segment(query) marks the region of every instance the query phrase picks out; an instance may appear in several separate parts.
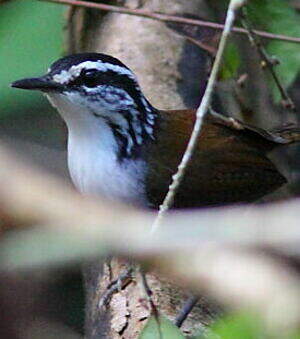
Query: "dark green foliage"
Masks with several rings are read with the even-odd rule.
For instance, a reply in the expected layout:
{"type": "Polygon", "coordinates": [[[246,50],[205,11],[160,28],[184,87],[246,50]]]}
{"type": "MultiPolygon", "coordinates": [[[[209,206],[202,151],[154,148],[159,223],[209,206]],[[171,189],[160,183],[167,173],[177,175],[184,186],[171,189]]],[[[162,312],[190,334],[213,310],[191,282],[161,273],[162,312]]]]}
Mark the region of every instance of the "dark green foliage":
{"type": "Polygon", "coordinates": [[[40,95],[23,91],[17,91],[10,88],[9,85],[14,80],[24,77],[39,75],[45,72],[50,63],[59,57],[62,52],[63,30],[63,15],[64,7],[60,5],[46,3],[30,0],[26,1],[12,1],[1,4],[0,19],[0,43],[1,47],[0,60],[1,67],[0,98],[0,110],[2,119],[6,115],[16,113],[16,111],[26,112],[24,108],[34,106],[42,100],[40,95]]]}

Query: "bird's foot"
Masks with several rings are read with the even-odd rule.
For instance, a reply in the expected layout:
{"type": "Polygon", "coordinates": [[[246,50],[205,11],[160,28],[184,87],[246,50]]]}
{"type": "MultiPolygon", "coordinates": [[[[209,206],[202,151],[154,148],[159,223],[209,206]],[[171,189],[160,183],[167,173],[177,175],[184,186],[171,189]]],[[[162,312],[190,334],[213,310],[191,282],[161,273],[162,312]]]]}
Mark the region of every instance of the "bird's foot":
{"type": "Polygon", "coordinates": [[[119,275],[117,279],[113,280],[107,287],[105,292],[104,293],[101,297],[99,301],[98,307],[101,308],[108,305],[112,297],[115,293],[119,292],[123,289],[129,284],[133,281],[133,272],[134,270],[132,266],[130,266],[123,272],[119,275]]]}

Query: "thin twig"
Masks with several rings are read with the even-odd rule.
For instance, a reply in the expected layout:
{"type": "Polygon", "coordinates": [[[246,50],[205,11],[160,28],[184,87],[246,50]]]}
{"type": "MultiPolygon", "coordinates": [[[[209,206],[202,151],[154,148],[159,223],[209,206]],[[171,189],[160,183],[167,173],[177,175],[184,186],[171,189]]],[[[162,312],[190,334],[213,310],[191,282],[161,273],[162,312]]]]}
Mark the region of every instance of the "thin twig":
{"type": "MultiPolygon", "coordinates": [[[[156,319],[159,325],[159,313],[157,308],[153,300],[152,296],[153,294],[151,289],[149,285],[147,280],[145,271],[142,269],[140,265],[137,265],[136,268],[137,273],[139,273],[138,285],[140,286],[140,289],[147,302],[150,307],[151,313],[156,319]]],[[[159,328],[159,332],[160,330],[160,326],[158,326],[159,328]]]]}
{"type": "Polygon", "coordinates": [[[282,99],[282,103],[284,107],[291,110],[295,110],[295,105],[292,100],[287,91],[282,84],[274,68],[277,64],[270,58],[262,44],[252,28],[247,16],[247,12],[244,8],[243,14],[241,18],[241,22],[243,26],[247,31],[248,38],[251,43],[256,49],[261,59],[264,63],[273,78],[276,85],[281,95],[282,99]]]}
{"type": "Polygon", "coordinates": [[[199,300],[199,296],[193,296],[189,298],[188,298],[181,311],[176,317],[174,322],[176,326],[180,328],[190,313],[193,309],[196,304],[197,304],[199,300]]]}
{"type": "MultiPolygon", "coordinates": [[[[202,20],[186,18],[178,16],[163,14],[164,13],[153,12],[141,9],[132,9],[120,6],[116,6],[85,1],[77,0],[39,0],[44,1],[62,4],[96,9],[106,11],[121,13],[130,15],[134,15],[165,22],[174,22],[188,24],[198,26],[208,27],[219,30],[223,30],[225,25],[212,22],[202,20]]],[[[254,30],[255,34],[264,38],[277,40],[295,43],[300,43],[300,38],[278,34],[274,34],[264,31],[254,30]]],[[[243,34],[247,34],[247,30],[235,26],[232,30],[233,32],[243,34]]]]}
{"type": "Polygon", "coordinates": [[[131,266],[119,275],[117,279],[111,282],[107,287],[104,293],[101,297],[98,303],[98,307],[101,308],[108,305],[113,295],[121,290],[131,283],[133,279],[132,278],[133,269],[131,266]]]}
{"type": "Polygon", "coordinates": [[[205,92],[200,105],[196,113],[196,120],[190,139],[177,171],[173,176],[171,185],[169,187],[168,192],[163,202],[160,206],[158,214],[152,226],[151,233],[153,234],[157,229],[166,213],[173,204],[175,196],[179,188],[196,147],[201,130],[204,117],[209,107],[217,76],[221,63],[222,58],[228,38],[232,29],[235,18],[236,7],[233,5],[238,1],[234,0],[231,0],[228,10],[224,27],[215,59],[205,92]]]}
{"type": "Polygon", "coordinates": [[[216,49],[213,47],[207,44],[202,42],[199,40],[192,38],[193,37],[184,36],[186,40],[197,46],[201,49],[207,52],[211,57],[215,57],[216,53],[216,49]]]}

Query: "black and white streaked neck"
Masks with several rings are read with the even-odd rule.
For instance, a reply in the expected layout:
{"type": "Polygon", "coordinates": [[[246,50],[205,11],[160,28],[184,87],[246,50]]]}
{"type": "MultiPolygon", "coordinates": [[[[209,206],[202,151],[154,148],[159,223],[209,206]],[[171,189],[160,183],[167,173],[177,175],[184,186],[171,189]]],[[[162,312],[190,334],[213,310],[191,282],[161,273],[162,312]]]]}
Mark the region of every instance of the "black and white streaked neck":
{"type": "MultiPolygon", "coordinates": [[[[49,70],[47,75],[51,80],[64,85],[64,95],[68,96],[70,100],[79,105],[86,107],[87,111],[99,119],[103,119],[110,128],[116,139],[118,146],[118,158],[121,162],[124,159],[136,158],[140,155],[141,147],[150,140],[154,140],[154,126],[157,119],[157,110],[151,105],[142,92],[135,76],[132,71],[117,59],[107,55],[95,53],[82,53],[63,58],[53,63],[49,70]]],[[[64,117],[68,125],[68,117],[64,117]]]]}

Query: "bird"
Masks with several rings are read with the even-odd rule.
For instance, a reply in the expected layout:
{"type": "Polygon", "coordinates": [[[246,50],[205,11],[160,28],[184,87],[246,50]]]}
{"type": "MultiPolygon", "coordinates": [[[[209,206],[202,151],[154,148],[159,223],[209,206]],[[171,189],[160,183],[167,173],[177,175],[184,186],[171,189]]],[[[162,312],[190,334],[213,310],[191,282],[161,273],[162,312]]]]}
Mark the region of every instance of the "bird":
{"type": "MultiPolygon", "coordinates": [[[[157,209],[163,200],[188,143],[195,120],[196,109],[159,110],[145,96],[134,73],[117,58],[99,53],[80,53],[63,57],[53,63],[45,74],[39,77],[22,79],[12,83],[12,87],[21,89],[42,91],[57,110],[65,122],[68,130],[68,165],[71,178],[77,189],[84,194],[102,196],[111,201],[117,201],[141,207],[157,209]]],[[[174,199],[173,208],[194,208],[253,202],[274,191],[286,183],[286,179],[267,156],[270,151],[281,145],[297,141],[300,133],[298,129],[284,127],[269,131],[248,125],[240,121],[209,112],[204,119],[200,137],[185,176],[174,199]]]]}

